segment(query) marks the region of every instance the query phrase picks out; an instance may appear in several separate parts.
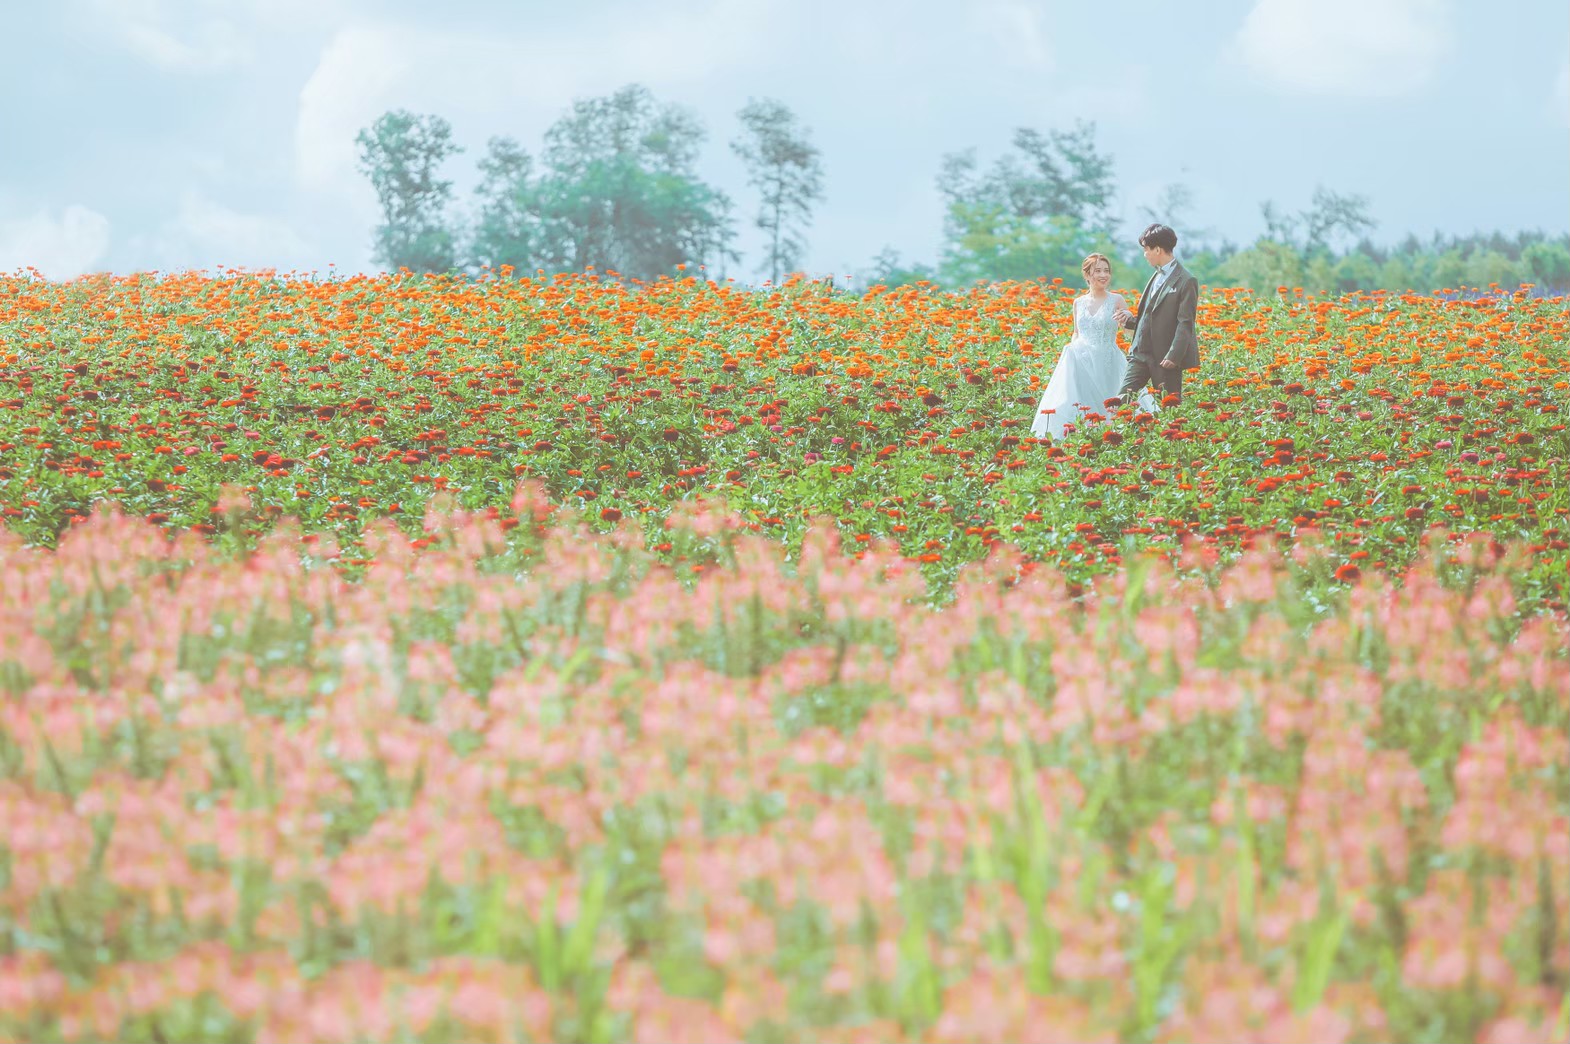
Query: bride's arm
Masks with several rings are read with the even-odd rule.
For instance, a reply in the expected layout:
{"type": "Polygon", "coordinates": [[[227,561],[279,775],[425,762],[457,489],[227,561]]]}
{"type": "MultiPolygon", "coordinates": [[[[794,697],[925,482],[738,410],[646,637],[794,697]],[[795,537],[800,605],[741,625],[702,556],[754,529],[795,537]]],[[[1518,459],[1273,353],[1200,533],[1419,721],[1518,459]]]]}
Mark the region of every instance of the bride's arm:
{"type": "Polygon", "coordinates": [[[1133,329],[1137,321],[1137,315],[1130,310],[1125,299],[1120,294],[1112,293],[1113,301],[1111,305],[1115,320],[1119,312],[1127,312],[1127,318],[1118,321],[1118,325],[1125,329],[1133,329]]]}

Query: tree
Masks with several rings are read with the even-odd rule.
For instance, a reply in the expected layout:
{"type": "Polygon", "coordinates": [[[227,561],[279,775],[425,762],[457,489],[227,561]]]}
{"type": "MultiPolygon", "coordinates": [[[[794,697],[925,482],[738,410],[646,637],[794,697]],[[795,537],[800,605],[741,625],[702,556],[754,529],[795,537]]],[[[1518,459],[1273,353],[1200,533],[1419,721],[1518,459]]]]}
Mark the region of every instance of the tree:
{"type": "MultiPolygon", "coordinates": [[[[1217,246],[1203,245],[1198,249],[1184,249],[1182,264],[1202,286],[1218,286],[1226,282],[1223,274],[1226,264],[1239,251],[1231,244],[1224,241],[1217,246]]],[[[1142,272],[1147,269],[1142,256],[1137,256],[1137,262],[1132,259],[1129,271],[1142,272]]]]}
{"type": "Polygon", "coordinates": [[[1374,258],[1367,252],[1359,251],[1344,255],[1336,263],[1334,271],[1335,289],[1341,293],[1350,293],[1356,291],[1373,289],[1379,286],[1379,269],[1374,258]]]}
{"type": "Polygon", "coordinates": [[[768,236],[768,254],[764,267],[769,271],[771,283],[778,285],[782,272],[797,269],[805,244],[801,230],[810,220],[812,204],[822,199],[822,174],[818,149],[808,141],[804,130],[798,128],[793,113],[779,101],[750,101],[738,114],[747,136],[733,141],[730,149],[746,163],[749,171],[749,184],[760,190],[760,206],[755,225],[768,236]]]}
{"type": "Polygon", "coordinates": [[[1082,259],[1093,251],[1115,256],[1115,245],[1102,233],[1088,231],[1075,224],[1071,218],[1060,216],[1031,220],[1009,213],[971,207],[960,202],[951,209],[950,216],[959,230],[945,245],[939,267],[947,284],[961,286],[979,281],[1020,280],[1056,277],[1069,281],[1079,279],[1082,259]]]}
{"type": "Polygon", "coordinates": [[[1080,122],[1074,131],[1042,134],[1027,128],[1017,130],[1013,140],[1016,153],[1002,156],[985,175],[978,175],[974,149],[945,155],[936,184],[946,199],[944,256],[941,265],[946,282],[963,283],[978,279],[1026,279],[1049,275],[1075,279],[1083,255],[1094,250],[1110,253],[1115,224],[1110,209],[1115,190],[1111,158],[1095,151],[1094,125],[1080,122]]]}
{"type": "Polygon", "coordinates": [[[452,182],[438,177],[438,169],[447,158],[463,150],[452,142],[449,122],[434,115],[417,116],[401,109],[386,113],[356,135],[360,170],[370,177],[383,217],[373,234],[373,260],[393,268],[423,272],[452,270],[456,263],[454,237],[446,222],[445,210],[452,196],[452,182]]]}
{"type": "Polygon", "coordinates": [[[468,253],[473,264],[553,271],[581,271],[592,266],[629,279],[651,281],[685,263],[724,262],[737,256],[728,246],[734,238],[730,199],[698,179],[693,168],[705,133],[694,117],[674,106],[659,106],[644,88],[631,84],[609,96],[578,101],[546,133],[539,165],[511,138],[493,138],[479,167],[483,178],[476,190],[477,212],[468,253]]]}
{"type": "Polygon", "coordinates": [[[1524,247],[1520,257],[1535,283],[1542,288],[1563,291],[1570,288],[1570,250],[1562,243],[1536,242],[1524,247]]]}
{"type": "Polygon", "coordinates": [[[1261,238],[1254,245],[1231,256],[1221,267],[1221,277],[1228,285],[1248,287],[1260,293],[1272,293],[1279,287],[1303,287],[1306,271],[1302,257],[1292,246],[1270,238],[1261,238]]]}
{"type": "MultiPolygon", "coordinates": [[[[1190,255],[1202,252],[1213,233],[1211,229],[1197,227],[1191,219],[1194,202],[1193,191],[1184,183],[1180,181],[1167,184],[1157,198],[1153,206],[1143,206],[1139,208],[1143,225],[1162,223],[1178,231],[1181,242],[1185,244],[1185,254],[1190,255]]],[[[1185,267],[1191,267],[1185,260],[1185,267]]]]}
{"type": "Polygon", "coordinates": [[[1360,195],[1342,195],[1321,187],[1316,187],[1308,210],[1302,213],[1305,232],[1305,250],[1311,253],[1331,248],[1340,237],[1351,239],[1374,228],[1377,223],[1367,216],[1368,198],[1360,195]]]}
{"type": "Polygon", "coordinates": [[[992,207],[1027,220],[1064,216],[1081,228],[1113,233],[1115,226],[1110,209],[1115,190],[1112,157],[1098,153],[1094,145],[1094,124],[1080,121],[1072,132],[1052,131],[1045,135],[1028,128],[1018,128],[1012,141],[1017,154],[1002,155],[987,175],[976,178],[974,149],[945,156],[937,185],[950,202],[958,201],[992,207]]]}
{"type": "Polygon", "coordinates": [[[1458,289],[1467,282],[1466,261],[1459,250],[1451,250],[1444,253],[1429,256],[1425,283],[1420,283],[1417,289],[1431,293],[1443,289],[1458,289]]]}
{"type": "Polygon", "coordinates": [[[1261,203],[1260,209],[1265,225],[1264,239],[1279,244],[1291,245],[1297,243],[1297,229],[1300,223],[1298,218],[1279,212],[1273,201],[1268,200],[1261,203]]]}
{"type": "Polygon", "coordinates": [[[479,164],[482,179],[476,191],[480,207],[470,247],[471,261],[475,266],[488,266],[495,270],[506,264],[526,272],[535,269],[542,253],[543,235],[531,178],[533,166],[530,156],[512,139],[494,136],[488,143],[488,151],[479,164]]]}
{"type": "MultiPolygon", "coordinates": [[[[1022,177],[1013,177],[1007,182],[1018,212],[1023,217],[1066,217],[1082,228],[1112,234],[1114,225],[1110,209],[1115,190],[1112,157],[1096,152],[1094,145],[1094,124],[1080,121],[1072,132],[1052,131],[1045,136],[1032,129],[1022,128],[1016,131],[1014,145],[1031,164],[1022,177]]],[[[999,168],[999,174],[1010,166],[1006,156],[999,168]]]]}
{"type": "Polygon", "coordinates": [[[1353,239],[1377,225],[1367,214],[1368,198],[1357,195],[1342,195],[1319,186],[1314,191],[1310,207],[1291,216],[1280,212],[1271,200],[1261,203],[1261,211],[1266,227],[1265,238],[1289,246],[1307,256],[1328,250],[1341,238],[1353,239]]]}
{"type": "Polygon", "coordinates": [[[580,101],[546,133],[542,175],[527,194],[540,225],[539,265],[580,271],[591,264],[635,279],[650,280],[671,272],[680,263],[734,260],[729,197],[701,181],[692,168],[705,133],[694,117],[674,106],[658,106],[645,88],[632,84],[607,97],[580,101]]]}
{"type": "Polygon", "coordinates": [[[1409,291],[1415,288],[1416,282],[1409,258],[1403,255],[1393,255],[1379,265],[1377,276],[1371,284],[1370,288],[1378,288],[1394,291],[1409,291]]]}
{"type": "Polygon", "coordinates": [[[861,293],[873,286],[882,285],[890,289],[923,281],[936,284],[939,276],[930,266],[920,263],[908,266],[902,262],[899,252],[890,246],[885,246],[872,260],[870,270],[855,280],[854,286],[861,293]]]}
{"type": "Polygon", "coordinates": [[[1485,288],[1494,283],[1511,288],[1517,287],[1522,283],[1531,281],[1529,266],[1512,260],[1499,250],[1484,249],[1475,252],[1467,258],[1465,281],[1468,286],[1485,288]]]}

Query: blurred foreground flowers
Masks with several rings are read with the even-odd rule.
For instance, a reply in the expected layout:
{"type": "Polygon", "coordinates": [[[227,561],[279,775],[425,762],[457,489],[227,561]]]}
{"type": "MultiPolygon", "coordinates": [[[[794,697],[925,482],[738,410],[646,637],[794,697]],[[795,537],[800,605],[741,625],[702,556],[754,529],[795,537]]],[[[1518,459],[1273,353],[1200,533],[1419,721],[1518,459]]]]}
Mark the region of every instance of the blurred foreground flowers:
{"type": "Polygon", "coordinates": [[[1321,551],[1256,545],[1233,564],[1137,556],[1074,599],[1063,576],[1001,544],[960,572],[951,607],[928,609],[923,577],[890,541],[841,547],[832,519],[815,519],[797,556],[700,503],[676,519],[672,537],[712,563],[691,578],[659,563],[639,532],[597,533],[526,485],[514,499],[524,523],[433,508],[417,548],[386,521],[370,526],[364,578],[352,582],[325,565],[332,553],[283,520],[248,558],[224,558],[202,539],[103,511],[69,530],[52,552],[0,535],[0,1040],[1226,1040],[1564,1040],[1570,946],[1570,644],[1563,615],[1518,615],[1507,578],[1510,548],[1432,530],[1400,586],[1374,575],[1324,605],[1321,551]]]}

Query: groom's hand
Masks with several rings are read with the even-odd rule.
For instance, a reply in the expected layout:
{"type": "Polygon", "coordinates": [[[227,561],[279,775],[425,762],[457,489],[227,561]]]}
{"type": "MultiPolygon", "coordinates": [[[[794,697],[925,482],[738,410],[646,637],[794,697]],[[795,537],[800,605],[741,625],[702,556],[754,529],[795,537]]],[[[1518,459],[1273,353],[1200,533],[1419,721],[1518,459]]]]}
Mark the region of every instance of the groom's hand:
{"type": "Polygon", "coordinates": [[[1134,313],[1125,308],[1117,311],[1113,314],[1113,318],[1121,325],[1127,325],[1134,315],[1134,313]]]}
{"type": "Polygon", "coordinates": [[[1163,359],[1160,363],[1161,368],[1170,369],[1176,368],[1177,364],[1173,360],[1167,359],[1163,359]]]}

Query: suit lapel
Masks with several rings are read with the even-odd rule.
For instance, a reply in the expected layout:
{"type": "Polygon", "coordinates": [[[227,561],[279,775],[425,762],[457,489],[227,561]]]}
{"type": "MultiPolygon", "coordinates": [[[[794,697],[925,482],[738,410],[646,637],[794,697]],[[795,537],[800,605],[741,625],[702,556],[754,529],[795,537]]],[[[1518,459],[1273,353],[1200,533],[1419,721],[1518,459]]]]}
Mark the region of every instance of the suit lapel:
{"type": "Polygon", "coordinates": [[[1158,272],[1153,272],[1149,279],[1145,288],[1140,297],[1139,315],[1141,320],[1147,310],[1147,304],[1154,304],[1150,297],[1151,287],[1157,277],[1158,272]]]}
{"type": "MultiPolygon", "coordinates": [[[[1180,273],[1186,275],[1186,270],[1182,268],[1181,263],[1176,262],[1158,292],[1158,300],[1164,299],[1170,290],[1176,286],[1180,273]]],[[[1152,307],[1158,302],[1152,300],[1152,307]]]]}
{"type": "Polygon", "coordinates": [[[1153,272],[1141,294],[1134,327],[1130,332],[1131,342],[1131,352],[1139,346],[1143,332],[1147,326],[1146,322],[1151,308],[1150,290],[1157,274],[1153,272]]]}

